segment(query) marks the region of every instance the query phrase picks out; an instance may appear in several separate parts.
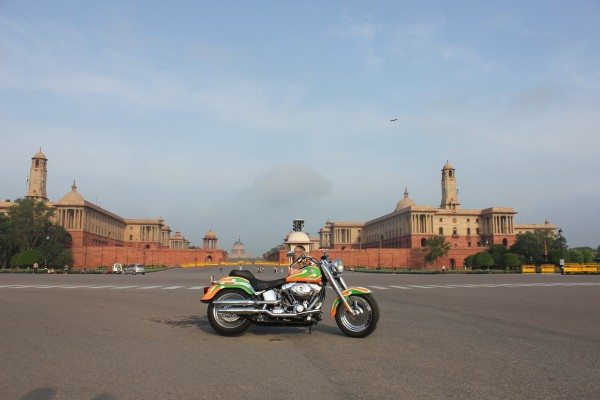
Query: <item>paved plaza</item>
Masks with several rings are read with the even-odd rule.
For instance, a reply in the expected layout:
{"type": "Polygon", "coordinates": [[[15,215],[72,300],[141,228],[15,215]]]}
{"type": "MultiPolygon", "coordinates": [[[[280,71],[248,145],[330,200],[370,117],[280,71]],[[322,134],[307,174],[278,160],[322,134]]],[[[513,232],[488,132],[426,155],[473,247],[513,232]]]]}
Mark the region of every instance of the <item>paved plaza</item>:
{"type": "MultiPolygon", "coordinates": [[[[522,275],[395,275],[346,272],[349,285],[370,287],[381,307],[381,319],[377,332],[365,339],[347,338],[327,315],[311,335],[306,328],[254,327],[243,337],[229,338],[216,335],[207,323],[206,306],[198,301],[212,274],[227,274],[219,270],[177,269],[142,275],[38,275],[0,274],[0,317],[2,321],[0,352],[2,399],[229,399],[233,398],[422,399],[452,398],[461,399],[600,399],[600,276],[522,275]]],[[[260,276],[264,279],[279,277],[270,271],[260,276]]],[[[334,297],[330,289],[326,304],[327,310],[334,297]]]]}

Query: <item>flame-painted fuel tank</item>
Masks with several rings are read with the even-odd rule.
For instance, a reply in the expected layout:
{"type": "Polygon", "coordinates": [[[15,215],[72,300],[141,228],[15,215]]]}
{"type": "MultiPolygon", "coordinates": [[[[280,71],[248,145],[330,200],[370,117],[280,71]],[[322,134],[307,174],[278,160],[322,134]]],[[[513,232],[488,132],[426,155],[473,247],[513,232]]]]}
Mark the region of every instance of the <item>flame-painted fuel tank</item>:
{"type": "Polygon", "coordinates": [[[291,275],[286,278],[286,282],[304,282],[311,283],[322,284],[322,274],[321,270],[317,266],[310,265],[303,268],[295,274],[291,275]]]}

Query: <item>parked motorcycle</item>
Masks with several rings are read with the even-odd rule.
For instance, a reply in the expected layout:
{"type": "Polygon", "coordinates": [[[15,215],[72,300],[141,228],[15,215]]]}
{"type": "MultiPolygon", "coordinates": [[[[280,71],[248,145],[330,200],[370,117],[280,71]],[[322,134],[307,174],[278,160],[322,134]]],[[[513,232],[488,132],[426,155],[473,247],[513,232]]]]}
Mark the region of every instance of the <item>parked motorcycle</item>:
{"type": "Polygon", "coordinates": [[[333,303],[330,314],[335,319],[338,326],[347,336],[362,338],[367,336],[375,331],[379,318],[379,307],[370,290],[362,287],[348,287],[342,276],[344,268],[343,261],[338,259],[331,262],[326,255],[320,260],[304,255],[291,264],[290,269],[296,265],[303,266],[298,272],[284,278],[269,281],[257,279],[249,270],[232,270],[228,276],[215,281],[211,278],[211,286],[205,287],[201,301],[208,304],[207,314],[210,325],[218,333],[227,336],[238,336],[244,334],[252,324],[261,325],[294,326],[308,326],[309,330],[321,320],[327,284],[331,286],[337,297],[333,303]]]}

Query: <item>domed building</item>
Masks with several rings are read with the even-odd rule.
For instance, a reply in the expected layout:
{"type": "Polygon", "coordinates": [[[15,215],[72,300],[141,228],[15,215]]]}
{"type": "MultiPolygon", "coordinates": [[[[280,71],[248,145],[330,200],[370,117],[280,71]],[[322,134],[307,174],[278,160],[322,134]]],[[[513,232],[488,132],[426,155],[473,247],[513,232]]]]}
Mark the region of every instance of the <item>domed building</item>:
{"type": "Polygon", "coordinates": [[[246,258],[247,257],[244,244],[241,241],[239,237],[238,240],[233,244],[229,258],[234,259],[246,258]]]}

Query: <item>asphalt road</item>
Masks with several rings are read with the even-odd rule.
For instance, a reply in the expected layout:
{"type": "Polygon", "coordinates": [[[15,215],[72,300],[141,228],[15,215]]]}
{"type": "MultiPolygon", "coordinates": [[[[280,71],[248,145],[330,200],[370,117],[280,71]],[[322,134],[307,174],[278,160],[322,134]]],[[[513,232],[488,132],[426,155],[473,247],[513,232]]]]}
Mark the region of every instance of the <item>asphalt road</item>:
{"type": "MultiPolygon", "coordinates": [[[[199,302],[201,287],[208,282],[211,271],[177,269],[139,276],[79,275],[30,275],[0,274],[0,399],[231,399],[236,398],[323,399],[599,399],[600,391],[600,276],[520,275],[398,275],[346,273],[348,284],[371,287],[383,313],[376,333],[365,339],[347,338],[327,315],[311,335],[306,328],[254,327],[243,337],[228,338],[215,335],[206,320],[206,305],[199,302]]],[[[330,290],[327,305],[334,300],[330,290]]],[[[262,278],[276,277],[270,272],[262,278]]]]}

